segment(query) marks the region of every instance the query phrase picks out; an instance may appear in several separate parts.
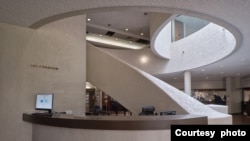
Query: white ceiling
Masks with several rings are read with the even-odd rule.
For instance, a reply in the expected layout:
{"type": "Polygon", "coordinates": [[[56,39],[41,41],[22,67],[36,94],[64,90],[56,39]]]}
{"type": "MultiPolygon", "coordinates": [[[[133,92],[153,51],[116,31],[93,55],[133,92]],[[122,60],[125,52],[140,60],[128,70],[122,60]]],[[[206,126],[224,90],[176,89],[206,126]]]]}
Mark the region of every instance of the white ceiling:
{"type": "MultiPolygon", "coordinates": [[[[125,28],[131,29],[128,32],[135,35],[140,35],[141,32],[144,32],[146,36],[143,37],[149,38],[150,15],[147,11],[134,13],[134,11],[120,11],[116,12],[115,11],[111,12],[99,13],[88,14],[87,18],[88,17],[92,19],[90,22],[97,25],[106,26],[125,33],[125,28]]],[[[230,55],[232,56],[216,63],[195,69],[190,70],[192,74],[192,80],[196,81],[211,80],[222,80],[226,77],[244,77],[250,75],[250,59],[247,55],[245,57],[241,55],[232,57],[234,56],[230,55]]],[[[155,76],[168,81],[183,81],[184,77],[183,72],[176,72],[178,73],[164,74],[159,74],[155,76]]],[[[94,32],[98,33],[105,34],[106,30],[102,32],[101,30],[95,30],[94,32]]],[[[125,39],[129,36],[120,37],[125,39]]],[[[122,34],[125,35],[126,33],[122,34]]]]}
{"type": "MultiPolygon", "coordinates": [[[[108,11],[110,12],[105,12],[93,13],[87,14],[88,23],[87,24],[87,33],[96,33],[100,35],[111,37],[117,40],[122,41],[119,39],[121,39],[137,43],[144,44],[141,46],[149,46],[150,42],[150,30],[149,32],[150,19],[148,14],[143,12],[125,11],[108,11]]],[[[110,46],[104,45],[104,47],[109,47],[114,48],[114,46],[110,46]]],[[[99,45],[101,44],[97,44],[95,45],[99,45]]],[[[128,43],[129,46],[129,42],[128,43]]]]}
{"type": "Polygon", "coordinates": [[[106,12],[87,14],[87,18],[89,18],[92,20],[88,23],[93,24],[95,24],[100,26],[112,28],[123,32],[126,32],[134,34],[140,36],[140,33],[144,32],[144,37],[149,38],[149,25],[150,19],[148,14],[143,12],[125,11],[113,11],[109,12],[106,12]],[[128,31],[124,31],[127,27],[128,31]]]}
{"type": "MultiPolygon", "coordinates": [[[[138,6],[143,5],[152,6],[158,12],[167,10],[167,6],[170,12],[175,12],[179,14],[183,14],[192,15],[205,18],[206,19],[211,19],[219,24],[223,26],[225,22],[230,25],[240,32],[240,36],[242,36],[242,40],[238,42],[241,47],[231,55],[224,59],[215,63],[199,68],[191,70],[192,76],[192,80],[221,80],[228,76],[237,77],[244,77],[250,75],[250,59],[249,55],[250,51],[250,30],[249,26],[250,20],[250,1],[244,0],[229,0],[225,1],[221,0],[216,1],[206,0],[199,0],[194,3],[189,0],[186,1],[178,0],[173,1],[169,0],[159,0],[158,3],[142,3],[135,1],[124,0],[120,1],[118,0],[115,4],[130,6],[136,5],[138,6]],[[159,9],[155,8],[159,6],[159,9]]],[[[27,27],[31,26],[35,27],[36,23],[38,22],[42,23],[44,19],[53,21],[61,16],[52,16],[82,9],[95,8],[101,5],[109,7],[109,2],[103,3],[98,3],[95,1],[85,1],[87,0],[71,2],[73,1],[62,0],[60,3],[55,0],[48,1],[40,0],[33,1],[7,0],[0,0],[0,22],[27,27]]],[[[110,29],[119,32],[116,37],[127,38],[132,40],[136,40],[140,37],[146,41],[149,37],[149,17],[147,8],[137,11],[127,10],[123,7],[110,11],[108,9],[102,10],[106,12],[87,14],[87,17],[91,19],[88,30],[90,32],[95,30],[91,25],[97,25],[100,29],[110,29]],[[126,28],[130,29],[127,31],[123,30],[126,28]],[[144,36],[139,35],[143,32],[144,36]]],[[[183,80],[183,75],[182,71],[177,73],[160,75],[157,76],[159,77],[173,81],[179,81],[183,80]]],[[[77,14],[87,12],[83,10],[77,14]]],[[[103,30],[102,34],[106,33],[106,30],[103,30]]],[[[110,3],[114,1],[110,0],[110,3]]],[[[102,30],[98,30],[97,32],[102,30]]]]}

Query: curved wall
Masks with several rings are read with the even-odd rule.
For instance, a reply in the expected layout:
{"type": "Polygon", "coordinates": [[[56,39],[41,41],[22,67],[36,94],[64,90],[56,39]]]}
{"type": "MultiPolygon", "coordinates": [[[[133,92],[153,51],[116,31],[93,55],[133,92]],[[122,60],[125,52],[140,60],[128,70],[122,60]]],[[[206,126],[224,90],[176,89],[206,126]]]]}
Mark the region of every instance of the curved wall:
{"type": "Polygon", "coordinates": [[[149,49],[135,50],[109,50],[110,53],[119,58],[130,64],[139,68],[149,73],[154,74],[161,74],[175,72],[179,72],[191,69],[196,68],[210,64],[220,60],[229,55],[235,50],[236,42],[234,36],[229,32],[221,27],[214,24],[210,24],[205,27],[197,32],[183,39],[172,43],[170,47],[169,45],[171,58],[168,60],[160,58],[153,54],[149,49]],[[141,57],[148,58],[147,62],[140,62],[141,57]]]}
{"type": "Polygon", "coordinates": [[[40,125],[33,125],[33,134],[34,138],[33,141],[54,141],[58,140],[63,141],[67,141],[71,140],[76,141],[81,141],[85,140],[92,141],[128,141],[126,140],[135,141],[155,141],[153,140],[162,141],[171,141],[170,136],[170,130],[131,130],[118,131],[114,130],[101,130],[85,129],[81,129],[63,128],[50,126],[40,125]]]}
{"type": "Polygon", "coordinates": [[[236,50],[236,41],[233,35],[228,31],[222,27],[219,26],[211,23],[207,25],[207,26],[187,37],[172,43],[170,47],[171,47],[171,51],[170,53],[172,57],[171,58],[168,64],[167,71],[168,72],[173,72],[187,70],[210,64],[220,60],[226,57],[236,50]]]}
{"type": "MultiPolygon", "coordinates": [[[[19,121],[20,113],[24,110],[33,110],[33,105],[27,101],[30,100],[36,90],[27,91],[26,87],[33,85],[38,89],[50,89],[52,86],[48,88],[46,83],[50,84],[53,77],[52,72],[44,71],[39,71],[39,73],[48,74],[48,77],[40,77],[37,73],[33,72],[31,73],[34,79],[29,79],[30,75],[30,62],[33,58],[37,59],[37,52],[44,50],[43,52],[54,55],[49,48],[52,47],[57,47],[58,51],[62,48],[71,47],[70,42],[64,38],[59,39],[54,36],[45,35],[26,28],[22,28],[13,26],[9,26],[1,24],[0,27],[1,47],[0,45],[1,68],[5,68],[0,70],[1,74],[0,85],[1,90],[0,105],[1,116],[0,115],[1,121],[0,135],[3,140],[21,140],[25,141],[32,140],[29,132],[30,126],[19,121]],[[34,47],[35,56],[28,49],[34,47]],[[39,85],[35,82],[40,80],[43,82],[39,85]],[[7,113],[5,106],[10,108],[7,113]],[[16,100],[12,98],[16,96],[16,100]],[[26,65],[25,61],[29,62],[26,65]],[[21,105],[14,105],[21,103],[21,105]]],[[[58,1],[44,1],[40,0],[34,1],[25,1],[15,0],[9,5],[5,3],[1,3],[1,10],[6,15],[7,19],[4,17],[0,17],[1,21],[12,24],[17,24],[21,26],[30,26],[36,28],[55,20],[62,19],[68,16],[77,15],[84,13],[89,9],[92,9],[89,11],[95,11],[95,8],[100,8],[103,10],[110,10],[109,7],[116,7],[120,10],[125,9],[129,6],[133,6],[135,11],[138,7],[161,12],[166,12],[192,15],[203,18],[223,26],[237,34],[237,39],[240,39],[240,34],[236,28],[229,25],[239,25],[242,21],[240,22],[233,19],[239,14],[244,15],[249,14],[243,11],[239,12],[235,7],[242,6],[242,3],[237,3],[230,1],[225,5],[224,1],[217,1],[214,7],[214,1],[207,1],[199,0],[194,3],[190,0],[185,1],[181,0],[159,0],[155,1],[135,0],[114,0],[96,1],[85,0],[72,2],[73,1],[63,0],[58,5],[58,1]],[[235,13],[231,11],[235,9],[235,13]],[[151,6],[155,8],[148,8],[151,6]]],[[[84,76],[80,78],[75,76],[82,75],[83,70],[82,69],[81,62],[73,61],[76,64],[65,64],[66,68],[62,73],[55,75],[56,79],[68,81],[67,74],[71,73],[77,75],[71,77],[75,78],[70,83],[83,78],[84,76]],[[75,69],[77,68],[77,70],[72,70],[71,67],[75,69]]],[[[61,59],[66,54],[80,54],[86,52],[78,47],[74,53],[61,51],[61,55],[55,56],[61,59]]],[[[71,85],[71,90],[83,91],[82,86],[86,83],[81,84],[81,79],[75,83],[80,85],[76,88],[71,85]]],[[[63,85],[59,84],[61,89],[67,89],[63,86],[69,86],[65,82],[63,85]]],[[[72,93],[72,91],[62,91],[62,93],[72,93]]],[[[238,26],[238,28],[244,30],[244,26],[238,26]]],[[[45,62],[50,62],[50,55],[45,62]]],[[[74,100],[82,100],[80,95],[79,98],[74,100]]],[[[241,42],[237,42],[238,46],[241,42]]],[[[59,61],[51,59],[55,62],[59,61]]],[[[81,104],[77,106],[85,106],[81,104]]]]}
{"type": "Polygon", "coordinates": [[[44,93],[49,92],[53,92],[55,95],[54,107],[56,111],[66,110],[70,110],[83,112],[85,105],[84,101],[85,97],[85,60],[85,41],[80,37],[85,35],[84,22],[85,24],[85,16],[76,16],[53,23],[40,30],[36,30],[4,24],[0,24],[0,84],[0,110],[1,114],[0,119],[0,134],[1,140],[8,141],[32,141],[31,125],[23,122],[21,116],[23,112],[31,112],[35,111],[35,94],[40,92],[44,93]]]}
{"type": "Polygon", "coordinates": [[[109,49],[105,49],[97,48],[91,45],[87,45],[87,80],[94,85],[99,88],[112,97],[117,100],[125,107],[134,113],[138,115],[141,111],[141,107],[147,105],[153,105],[158,113],[162,111],[171,110],[175,110],[179,114],[193,114],[203,116],[208,116],[208,124],[232,124],[232,119],[231,115],[225,114],[220,113],[212,109],[186,94],[166,83],[141,70],[138,69],[117,58],[108,52],[109,49]]]}
{"type": "Polygon", "coordinates": [[[222,27],[215,24],[211,23],[198,31],[180,40],[171,43],[171,33],[172,29],[171,24],[171,17],[165,21],[154,33],[151,39],[151,49],[156,55],[166,59],[171,59],[168,63],[168,67],[166,71],[169,72],[174,72],[183,71],[195,68],[202,66],[207,65],[220,60],[226,57],[232,53],[236,48],[236,40],[232,34],[226,29],[222,27]]]}
{"type": "Polygon", "coordinates": [[[187,113],[184,108],[174,102],[163,90],[158,88],[158,86],[147,78],[144,73],[130,65],[108,54],[108,53],[101,49],[88,44],[87,47],[87,81],[94,85],[98,88],[102,90],[118,101],[125,107],[135,114],[138,115],[141,111],[142,106],[148,105],[152,105],[156,107],[157,112],[169,110],[176,110],[180,114],[185,114],[187,113]]]}
{"type": "Polygon", "coordinates": [[[171,35],[171,23],[170,21],[174,16],[170,14],[164,13],[150,13],[150,30],[151,38],[150,47],[154,54],[162,58],[169,59],[170,59],[170,53],[171,35]]]}

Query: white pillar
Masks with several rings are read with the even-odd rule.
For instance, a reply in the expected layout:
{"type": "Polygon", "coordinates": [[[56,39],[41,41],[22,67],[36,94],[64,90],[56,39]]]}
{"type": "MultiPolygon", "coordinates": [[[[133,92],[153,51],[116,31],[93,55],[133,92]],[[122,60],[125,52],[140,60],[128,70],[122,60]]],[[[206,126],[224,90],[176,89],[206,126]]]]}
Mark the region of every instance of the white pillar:
{"type": "Polygon", "coordinates": [[[227,99],[228,113],[232,114],[237,113],[243,112],[241,110],[242,94],[240,87],[240,78],[231,77],[227,77],[226,80],[226,91],[227,99]]]}
{"type": "Polygon", "coordinates": [[[191,96],[191,72],[187,71],[185,71],[184,74],[184,89],[185,93],[191,96]]]}

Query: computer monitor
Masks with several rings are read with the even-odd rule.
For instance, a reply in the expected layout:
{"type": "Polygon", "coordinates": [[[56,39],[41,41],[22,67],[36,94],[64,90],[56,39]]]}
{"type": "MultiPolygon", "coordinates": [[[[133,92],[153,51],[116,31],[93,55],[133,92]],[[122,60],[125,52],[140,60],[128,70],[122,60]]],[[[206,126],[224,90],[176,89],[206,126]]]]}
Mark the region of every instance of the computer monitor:
{"type": "Polygon", "coordinates": [[[155,115],[155,107],[153,106],[143,106],[142,108],[142,112],[138,115],[155,115]]]}
{"type": "Polygon", "coordinates": [[[45,110],[49,112],[47,113],[51,113],[53,108],[53,106],[54,94],[50,93],[40,93],[36,95],[36,100],[35,109],[38,110],[45,110]]]}

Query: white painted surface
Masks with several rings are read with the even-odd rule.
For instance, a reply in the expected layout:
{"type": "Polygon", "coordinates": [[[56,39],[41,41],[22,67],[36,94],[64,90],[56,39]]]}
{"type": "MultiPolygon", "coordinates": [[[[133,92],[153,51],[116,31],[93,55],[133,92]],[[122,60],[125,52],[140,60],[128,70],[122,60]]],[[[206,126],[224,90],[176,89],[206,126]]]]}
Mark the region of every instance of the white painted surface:
{"type": "Polygon", "coordinates": [[[170,53],[171,37],[171,18],[174,17],[170,14],[162,13],[151,13],[150,15],[151,19],[150,28],[150,34],[152,34],[150,46],[151,49],[154,54],[162,58],[169,59],[170,59],[171,55],[170,53]]]}
{"type": "Polygon", "coordinates": [[[192,90],[191,84],[192,80],[191,82],[191,72],[189,71],[185,71],[184,74],[184,89],[185,93],[189,95],[190,97],[191,95],[191,88],[192,90]]]}
{"type": "Polygon", "coordinates": [[[223,113],[228,114],[228,106],[226,105],[220,105],[212,104],[208,104],[207,106],[219,112],[223,113]]]}
{"type": "Polygon", "coordinates": [[[207,116],[210,124],[222,124],[215,119],[225,119],[224,124],[232,124],[232,119],[231,115],[220,113],[212,109],[174,87],[151,75],[130,65],[109,53],[109,49],[102,49],[89,45],[87,47],[87,80],[91,83],[95,85],[109,94],[109,95],[117,100],[124,106],[133,112],[133,113],[138,114],[141,112],[141,107],[145,105],[151,105],[155,106],[157,112],[169,110],[175,110],[177,114],[192,114],[204,116],[207,116]],[[116,68],[115,72],[113,68],[116,68]]]}

